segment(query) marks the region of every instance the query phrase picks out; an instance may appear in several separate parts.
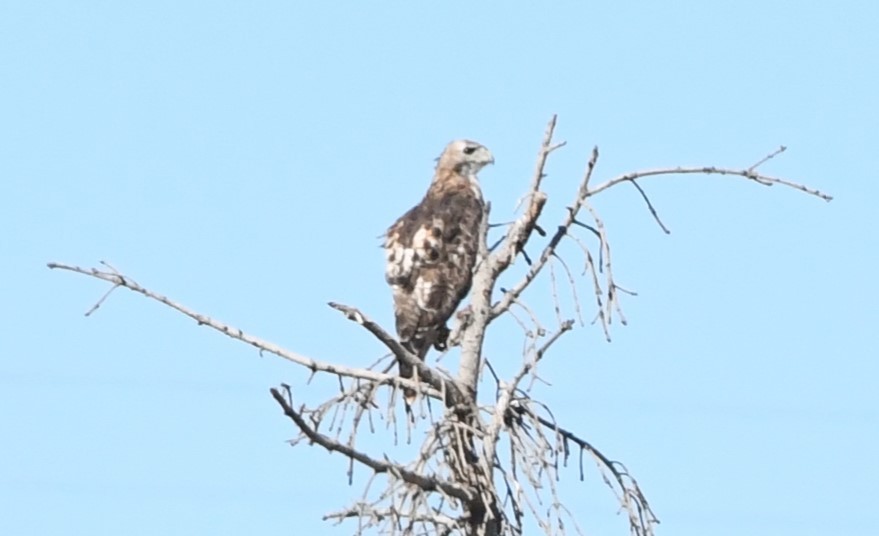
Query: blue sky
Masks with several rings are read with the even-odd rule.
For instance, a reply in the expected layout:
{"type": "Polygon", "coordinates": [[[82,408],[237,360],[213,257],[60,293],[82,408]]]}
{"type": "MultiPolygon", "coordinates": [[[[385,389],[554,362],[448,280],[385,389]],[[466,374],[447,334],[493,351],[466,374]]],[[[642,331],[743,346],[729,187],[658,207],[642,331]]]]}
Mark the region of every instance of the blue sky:
{"type": "MultiPolygon", "coordinates": [[[[408,3],[20,2],[0,5],[0,202],[3,336],[0,340],[0,531],[4,534],[350,534],[320,521],[321,515],[359,497],[366,475],[347,488],[344,461],[323,451],[284,444],[295,433],[267,392],[283,380],[315,399],[333,389],[330,381],[303,390],[303,371],[208,331],[156,303],[119,291],[91,318],[81,316],[106,290],[99,282],[45,269],[48,260],[90,265],[106,260],[147,287],[298,352],[353,365],[369,364],[382,353],[379,345],[324,305],[329,299],[354,304],[390,327],[391,312],[376,235],[422,196],[441,146],[458,136],[479,140],[493,151],[498,163],[481,174],[496,220],[510,214],[527,181],[546,120],[559,113],[558,136],[569,144],[551,159],[547,183],[553,220],[568,202],[593,145],[600,145],[599,178],[648,167],[706,164],[746,167],[782,143],[790,150],[763,170],[822,188],[837,197],[831,204],[790,191],[727,178],[669,177],[643,183],[673,234],[661,234],[631,187],[595,199],[611,234],[617,280],[640,294],[623,302],[630,322],[607,345],[595,328],[581,330],[562,342],[544,365],[541,395],[564,421],[633,470],[662,522],[659,534],[864,534],[874,530],[879,419],[874,329],[877,323],[875,200],[879,192],[872,160],[879,137],[879,39],[875,31],[879,8],[869,2],[793,3],[738,1],[709,2],[408,3]]],[[[624,534],[626,529],[596,477],[579,485],[572,471],[565,492],[589,534],[624,534]]],[[[493,334],[496,360],[518,355],[515,329],[493,334]]],[[[535,293],[534,306],[550,304],[535,293]]]]}

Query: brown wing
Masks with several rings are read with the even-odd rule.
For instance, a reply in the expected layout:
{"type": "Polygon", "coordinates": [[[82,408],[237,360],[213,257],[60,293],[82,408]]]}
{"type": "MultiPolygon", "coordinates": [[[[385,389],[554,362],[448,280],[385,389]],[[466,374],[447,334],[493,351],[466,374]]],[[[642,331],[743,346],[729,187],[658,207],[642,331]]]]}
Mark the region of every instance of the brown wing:
{"type": "MultiPolygon", "coordinates": [[[[470,289],[478,244],[478,233],[484,207],[481,197],[468,181],[462,178],[457,181],[440,181],[433,184],[422,202],[404,215],[388,230],[386,245],[386,279],[393,291],[397,332],[404,344],[423,359],[431,345],[442,345],[448,332],[446,323],[470,289]]],[[[401,363],[401,376],[411,377],[412,371],[401,363]]]]}

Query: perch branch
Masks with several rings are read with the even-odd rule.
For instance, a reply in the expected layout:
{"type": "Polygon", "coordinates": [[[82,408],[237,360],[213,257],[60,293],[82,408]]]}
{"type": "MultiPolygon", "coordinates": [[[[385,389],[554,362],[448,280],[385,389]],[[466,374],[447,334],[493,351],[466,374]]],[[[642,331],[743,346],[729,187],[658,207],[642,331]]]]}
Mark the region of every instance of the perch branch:
{"type": "MultiPolygon", "coordinates": [[[[162,295],[140,286],[130,278],[119,273],[106,272],[93,268],[89,269],[54,262],[47,265],[50,269],[59,269],[81,274],[111,283],[114,288],[123,287],[163,304],[193,319],[200,325],[207,326],[229,337],[250,345],[260,350],[277,356],[302,366],[314,372],[322,372],[345,377],[358,378],[386,384],[398,383],[398,384],[418,388],[418,382],[400,378],[396,375],[381,373],[364,369],[348,367],[323,362],[287,350],[275,344],[249,334],[239,329],[194,311],[162,295]]],[[[101,301],[107,298],[105,294],[101,301]]],[[[89,312],[94,311],[94,306],[89,312]]]]}
{"type": "Polygon", "coordinates": [[[447,392],[450,396],[449,403],[456,404],[464,401],[461,390],[452,378],[442,378],[437,371],[426,364],[416,356],[407,350],[393,337],[380,326],[356,308],[333,302],[329,302],[329,306],[341,312],[350,320],[361,325],[387,347],[397,358],[417,370],[420,380],[430,385],[439,392],[447,392]]]}

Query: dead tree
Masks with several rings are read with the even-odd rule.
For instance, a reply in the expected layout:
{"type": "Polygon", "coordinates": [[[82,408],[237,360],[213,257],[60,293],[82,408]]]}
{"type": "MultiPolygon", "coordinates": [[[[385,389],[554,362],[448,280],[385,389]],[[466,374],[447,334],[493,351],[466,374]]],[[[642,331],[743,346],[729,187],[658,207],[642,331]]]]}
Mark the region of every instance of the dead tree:
{"type": "Polygon", "coordinates": [[[594,148],[571,202],[553,228],[542,213],[548,197],[541,188],[549,155],[564,145],[553,141],[556,117],[548,122],[533,174],[516,220],[504,226],[501,239],[489,246],[487,216],[482,224],[480,251],[469,304],[458,316],[459,321],[449,340],[460,356],[458,371],[447,371],[438,364],[422,363],[383,328],[355,307],[331,302],[330,306],[373,335],[389,353],[366,369],[327,362],[295,353],[190,309],[143,286],[104,263],[102,268],[86,268],[50,262],[49,268],[67,270],[101,279],[113,286],[85,315],[92,314],[115,288],[123,287],[158,301],[219,332],[300,366],[310,376],[334,377],[339,390],[332,398],[308,404],[294,401],[293,392],[284,384],[269,391],[299,434],[290,444],[304,441],[338,454],[347,461],[349,485],[353,482],[355,466],[365,468],[370,475],[361,499],[324,519],[353,522],[355,534],[448,535],[518,535],[534,531],[550,534],[565,534],[568,528],[581,532],[556,486],[562,469],[570,463],[575,464],[581,481],[590,465],[615,494],[635,536],[652,535],[658,521],[638,483],[622,463],[615,461],[581,436],[555,420],[549,407],[536,398],[534,387],[539,362],[546,358],[554,343],[584,321],[561,316],[557,295],[557,277],[575,293],[575,317],[580,315],[576,281],[569,264],[559,255],[559,245],[568,240],[582,252],[582,274],[590,293],[594,319],[608,340],[614,319],[625,324],[620,297],[632,293],[616,283],[612,269],[612,251],[605,225],[592,202],[597,195],[618,185],[629,184],[640,194],[653,218],[665,233],[669,232],[638,181],[652,176],[692,174],[736,176],[766,186],[787,186],[828,201],[832,197],[806,186],[760,173],[757,168],[786,149],[781,147],[747,168],[735,169],[710,166],[655,169],[630,173],[596,183],[592,179],[600,153],[594,148]],[[507,314],[523,328],[524,346],[517,372],[510,377],[500,378],[483,355],[484,339],[491,324],[507,314]],[[541,315],[525,304],[524,293],[541,277],[549,278],[556,300],[554,326],[545,329],[541,315]],[[380,422],[384,425],[385,450],[370,451],[358,441],[364,433],[375,432],[380,422]],[[420,445],[409,460],[394,459],[387,452],[416,436],[423,433],[420,445]],[[421,394],[411,416],[402,416],[399,392],[406,386],[421,394]],[[502,277],[519,257],[527,264],[522,275],[506,288],[499,285],[502,277]],[[420,381],[397,377],[395,359],[412,365],[420,381]],[[528,256],[524,247],[540,251],[536,258],[528,256]]]}

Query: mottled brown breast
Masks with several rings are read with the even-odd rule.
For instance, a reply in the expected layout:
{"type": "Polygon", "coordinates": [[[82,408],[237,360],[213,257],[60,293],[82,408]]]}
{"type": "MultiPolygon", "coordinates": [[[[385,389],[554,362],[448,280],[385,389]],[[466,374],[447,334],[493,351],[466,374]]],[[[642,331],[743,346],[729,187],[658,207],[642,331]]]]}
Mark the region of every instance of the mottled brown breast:
{"type": "Polygon", "coordinates": [[[445,174],[438,174],[422,201],[394,223],[388,231],[386,244],[386,280],[393,290],[397,331],[402,341],[427,338],[437,330],[444,329],[446,323],[470,289],[474,265],[476,261],[479,229],[484,208],[482,197],[475,180],[450,172],[445,174]]]}

